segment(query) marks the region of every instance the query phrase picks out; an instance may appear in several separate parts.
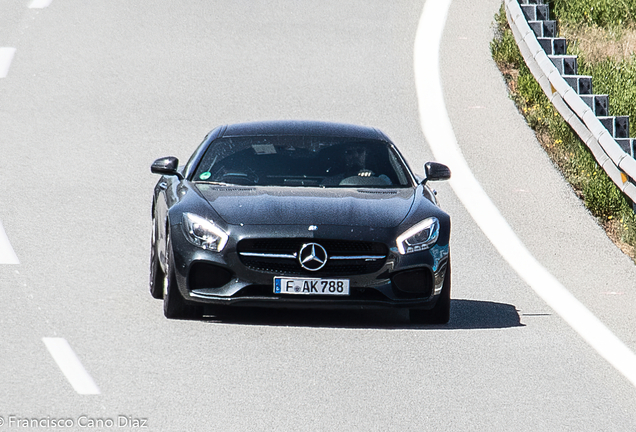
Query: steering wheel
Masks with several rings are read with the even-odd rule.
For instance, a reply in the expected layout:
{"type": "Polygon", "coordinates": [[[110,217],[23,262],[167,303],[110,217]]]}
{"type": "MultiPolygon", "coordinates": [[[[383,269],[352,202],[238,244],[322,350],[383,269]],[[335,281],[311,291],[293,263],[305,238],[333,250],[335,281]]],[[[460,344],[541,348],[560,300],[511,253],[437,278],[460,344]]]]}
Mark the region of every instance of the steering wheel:
{"type": "Polygon", "coordinates": [[[252,170],[248,168],[246,169],[234,169],[223,167],[221,167],[213,176],[214,181],[216,181],[233,184],[244,185],[253,185],[258,183],[259,179],[258,175],[252,170]]]}

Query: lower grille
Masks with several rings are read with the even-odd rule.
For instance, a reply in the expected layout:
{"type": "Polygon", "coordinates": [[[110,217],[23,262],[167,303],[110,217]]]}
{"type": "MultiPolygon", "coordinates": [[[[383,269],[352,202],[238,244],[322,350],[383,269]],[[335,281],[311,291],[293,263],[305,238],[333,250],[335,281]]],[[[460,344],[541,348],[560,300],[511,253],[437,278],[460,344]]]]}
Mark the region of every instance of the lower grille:
{"type": "Polygon", "coordinates": [[[248,298],[252,297],[261,298],[275,297],[277,298],[282,297],[297,298],[300,300],[305,300],[314,298],[318,299],[334,301],[349,300],[364,300],[389,301],[390,299],[380,292],[374,289],[368,288],[363,288],[351,287],[349,296],[315,296],[305,295],[299,296],[280,294],[274,294],[272,285],[251,285],[242,289],[231,297],[236,298],[248,298]]]}

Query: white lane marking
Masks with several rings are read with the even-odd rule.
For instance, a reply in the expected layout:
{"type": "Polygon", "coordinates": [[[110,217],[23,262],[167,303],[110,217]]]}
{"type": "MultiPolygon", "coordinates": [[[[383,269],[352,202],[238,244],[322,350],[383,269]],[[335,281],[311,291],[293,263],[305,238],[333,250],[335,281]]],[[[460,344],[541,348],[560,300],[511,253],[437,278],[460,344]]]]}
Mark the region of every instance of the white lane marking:
{"type": "Polygon", "coordinates": [[[473,175],[458,146],[445,105],[439,68],[439,58],[440,44],[448,13],[452,0],[426,0],[417,31],[414,50],[414,62],[416,86],[422,129],[436,158],[450,166],[452,173],[451,187],[480,228],[503,257],[528,285],[590,345],[636,387],[636,355],[537,261],[519,239],[473,175]]]}
{"type": "Polygon", "coordinates": [[[0,264],[19,264],[19,260],[13,249],[5,232],[1,222],[0,223],[0,264]]]}
{"type": "Polygon", "coordinates": [[[42,340],[58,366],[71,384],[77,393],[85,395],[94,394],[101,393],[92,378],[85,369],[66,340],[63,338],[56,338],[44,337],[42,340]]]}
{"type": "Polygon", "coordinates": [[[16,52],[16,48],[10,47],[0,47],[0,78],[5,78],[7,75],[12,61],[16,52]]]}
{"type": "Polygon", "coordinates": [[[34,9],[39,9],[48,7],[51,4],[52,0],[34,0],[30,3],[29,8],[34,9]]]}

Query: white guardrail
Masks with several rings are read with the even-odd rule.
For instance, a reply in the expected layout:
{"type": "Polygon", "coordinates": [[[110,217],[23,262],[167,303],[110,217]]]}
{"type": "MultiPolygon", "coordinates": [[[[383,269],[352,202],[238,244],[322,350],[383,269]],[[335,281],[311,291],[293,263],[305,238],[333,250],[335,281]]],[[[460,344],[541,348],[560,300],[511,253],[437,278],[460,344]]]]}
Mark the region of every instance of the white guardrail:
{"type": "MultiPolygon", "coordinates": [[[[504,0],[507,19],[522,55],[531,72],[551,102],[564,119],[570,125],[593,154],[597,162],[609,176],[612,181],[636,204],[636,160],[624,151],[613,136],[597,117],[591,107],[586,104],[580,96],[563,77],[538,40],[523,12],[518,0],[504,0]]],[[[542,0],[521,0],[525,3],[542,4],[542,0]]]]}

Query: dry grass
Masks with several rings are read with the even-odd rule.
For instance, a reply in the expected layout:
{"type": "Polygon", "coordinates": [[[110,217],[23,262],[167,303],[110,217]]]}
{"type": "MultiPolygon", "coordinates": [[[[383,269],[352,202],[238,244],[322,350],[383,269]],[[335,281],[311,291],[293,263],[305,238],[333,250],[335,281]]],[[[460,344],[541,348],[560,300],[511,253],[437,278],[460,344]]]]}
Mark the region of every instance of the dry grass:
{"type": "MultiPolygon", "coordinates": [[[[573,25],[559,22],[560,36],[567,39],[570,52],[581,57],[590,64],[597,64],[609,59],[617,63],[633,57],[636,52],[636,27],[632,26],[627,28],[606,29],[595,26],[573,25]]],[[[610,219],[604,221],[600,221],[608,236],[624,253],[636,260],[636,248],[623,240],[625,234],[625,230],[620,220],[610,219]]],[[[549,138],[543,140],[539,139],[548,152],[558,165],[564,164],[563,155],[550,150],[549,138]]],[[[575,189],[577,195],[581,196],[581,191],[575,189]]]]}
{"type": "Polygon", "coordinates": [[[628,243],[622,240],[623,229],[619,220],[612,219],[612,220],[605,221],[602,225],[606,232],[608,236],[621,251],[631,258],[636,261],[636,248],[628,243]]]}
{"type": "Polygon", "coordinates": [[[581,55],[587,61],[592,64],[600,62],[608,58],[618,62],[632,56],[636,51],[636,27],[624,29],[605,29],[594,26],[576,26],[563,23],[559,23],[559,28],[561,37],[565,37],[568,42],[569,48],[574,54],[581,55]]]}

